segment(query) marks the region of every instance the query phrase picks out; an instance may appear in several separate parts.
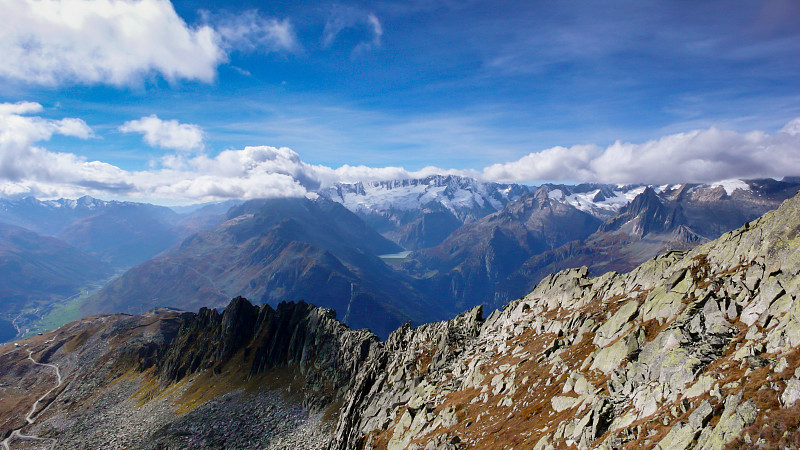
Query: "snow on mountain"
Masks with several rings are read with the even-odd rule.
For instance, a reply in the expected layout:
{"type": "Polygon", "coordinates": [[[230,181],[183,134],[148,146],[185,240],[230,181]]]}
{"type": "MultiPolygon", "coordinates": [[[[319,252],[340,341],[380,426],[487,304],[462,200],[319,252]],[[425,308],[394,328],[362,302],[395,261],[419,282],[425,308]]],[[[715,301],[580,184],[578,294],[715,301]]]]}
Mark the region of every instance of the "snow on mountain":
{"type": "Polygon", "coordinates": [[[721,186],[727,195],[732,195],[736,190],[751,191],[751,186],[746,181],[737,179],[730,179],[708,184],[688,184],[663,185],[659,186],[638,184],[638,185],[584,184],[574,186],[549,184],[544,186],[549,188],[548,196],[552,199],[562,201],[569,204],[578,209],[600,218],[606,218],[611,217],[648,187],[652,188],[659,196],[669,196],[685,187],[689,187],[689,192],[707,191],[721,186]]]}
{"type": "Polygon", "coordinates": [[[737,179],[727,179],[729,180],[724,180],[711,184],[711,188],[721,186],[726,190],[727,195],[731,195],[735,190],[740,189],[748,192],[751,188],[745,181],[737,179]]]}
{"type": "Polygon", "coordinates": [[[564,202],[582,211],[599,218],[607,218],[615,214],[619,209],[645,190],[646,186],[642,185],[620,185],[598,184],[581,184],[576,186],[547,184],[543,186],[549,190],[548,195],[550,199],[564,202]]]}
{"type": "MultiPolygon", "coordinates": [[[[526,193],[535,191],[538,187],[525,185],[482,182],[471,178],[455,176],[431,176],[420,179],[392,180],[338,184],[320,191],[320,195],[341,203],[355,213],[389,215],[393,213],[413,211],[438,206],[456,216],[463,222],[467,223],[499,210],[509,202],[516,200],[526,193]]],[[[644,184],[622,185],[590,183],[576,185],[546,184],[540,187],[547,190],[549,199],[563,202],[601,219],[606,219],[612,216],[649,186],[644,184]]],[[[722,186],[729,196],[738,188],[747,191],[751,189],[747,182],[740,180],[724,180],[715,183],[692,185],[691,190],[706,189],[722,186]]],[[[650,186],[658,195],[669,195],[686,185],[680,184],[668,185],[650,186]]]]}
{"type": "Polygon", "coordinates": [[[103,213],[120,213],[135,210],[156,220],[167,223],[174,223],[179,215],[167,207],[148,204],[122,201],[106,201],[87,196],[76,199],[39,200],[33,197],[28,197],[21,199],[0,199],[0,222],[16,225],[42,234],[56,236],[77,221],[92,216],[103,213]]]}
{"type": "Polygon", "coordinates": [[[438,175],[417,179],[391,180],[370,182],[342,183],[320,191],[320,195],[342,204],[351,211],[365,213],[384,213],[392,211],[413,211],[425,208],[441,208],[450,212],[461,220],[467,222],[499,210],[507,203],[517,199],[531,190],[528,186],[514,184],[484,183],[471,178],[456,176],[442,176],[438,175]]]}
{"type": "Polygon", "coordinates": [[[7,211],[14,209],[25,209],[36,208],[42,210],[97,210],[112,205],[118,205],[127,204],[130,202],[109,201],[105,201],[88,196],[84,196],[77,199],[68,199],[62,198],[55,200],[39,200],[33,197],[28,197],[18,200],[0,199],[0,210],[7,211]]]}
{"type": "Polygon", "coordinates": [[[53,208],[83,209],[88,210],[94,210],[102,208],[112,204],[118,204],[122,202],[111,201],[113,202],[105,201],[88,196],[84,196],[77,199],[66,199],[62,198],[57,200],[48,200],[39,202],[43,206],[53,208]]]}

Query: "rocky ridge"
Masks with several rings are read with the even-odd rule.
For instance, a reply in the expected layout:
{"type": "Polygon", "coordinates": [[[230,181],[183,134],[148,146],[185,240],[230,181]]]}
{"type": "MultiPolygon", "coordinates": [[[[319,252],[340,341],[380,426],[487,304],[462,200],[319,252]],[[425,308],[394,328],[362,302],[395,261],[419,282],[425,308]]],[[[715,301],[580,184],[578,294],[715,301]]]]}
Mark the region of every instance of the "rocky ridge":
{"type": "Polygon", "coordinates": [[[796,275],[800,272],[800,198],[795,197],[760,219],[689,252],[672,252],[653,259],[628,274],[611,273],[589,279],[586,268],[569,270],[545,278],[532,293],[482,320],[477,308],[450,322],[397,330],[359,372],[341,414],[332,448],[619,448],[626,447],[719,449],[728,445],[797,448],[800,444],[800,350],[800,284],[796,275]]]}
{"type": "Polygon", "coordinates": [[[546,277],[531,293],[484,318],[479,306],[449,321],[396,329],[383,343],[367,330],[349,330],[332,312],[300,302],[258,307],[238,297],[222,312],[205,308],[196,314],[158,311],[140,316],[103,316],[85,319],[38,337],[0,348],[0,417],[6,435],[25,424],[18,412],[52,387],[52,377],[22,357],[31,349],[34,360],[59,366],[64,382],[34,415],[35,423],[22,427],[25,434],[55,439],[57,448],[189,448],[199,445],[239,448],[422,449],[501,448],[604,448],[719,449],[727,447],[800,448],[800,221],[800,196],[761,218],[688,252],[673,251],[652,259],[626,275],[613,272],[589,278],[587,268],[571,269],[546,277]]]}
{"type": "MultiPolygon", "coordinates": [[[[365,330],[350,330],[335,318],[334,312],[303,303],[283,303],[274,309],[268,305],[257,307],[238,297],[222,313],[204,308],[198,314],[158,311],[138,316],[115,315],[86,318],[44,335],[0,347],[0,423],[5,438],[18,428],[26,435],[55,440],[55,448],[264,448],[317,448],[329,442],[338,403],[349,386],[354,371],[370,355],[378,341],[375,335],[365,330]],[[29,349],[35,361],[58,366],[64,382],[33,411],[34,422],[26,425],[22,412],[52,386],[52,377],[25,358],[29,349]]],[[[32,441],[12,437],[12,447],[32,441]]]]}

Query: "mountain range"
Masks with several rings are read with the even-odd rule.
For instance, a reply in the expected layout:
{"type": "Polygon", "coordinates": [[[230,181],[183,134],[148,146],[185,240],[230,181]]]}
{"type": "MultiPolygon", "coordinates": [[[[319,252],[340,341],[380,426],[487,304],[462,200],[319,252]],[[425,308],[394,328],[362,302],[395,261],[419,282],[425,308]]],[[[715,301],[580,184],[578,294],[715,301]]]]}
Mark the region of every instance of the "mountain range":
{"type": "MultiPolygon", "coordinates": [[[[800,196],[794,196],[774,210],[689,251],[673,250],[649,259],[626,274],[611,272],[592,278],[587,266],[547,275],[531,292],[485,317],[482,305],[470,309],[449,320],[417,326],[403,325],[381,340],[368,330],[352,330],[336,319],[336,312],[299,301],[259,306],[237,296],[222,310],[202,308],[196,313],[159,309],[137,316],[119,314],[88,317],[53,331],[0,348],[0,424],[8,446],[34,440],[54,448],[292,448],[339,449],[596,448],[718,449],[729,448],[797,448],[800,442],[800,196]]],[[[664,193],[646,189],[621,214],[628,219],[600,232],[623,230],[634,235],[660,234],[686,225],[671,204],[657,209],[656,222],[634,212],[654,211],[651,201],[664,193]]],[[[237,217],[258,216],[267,204],[254,202],[229,215],[237,217]]],[[[339,208],[300,202],[282,206],[288,209],[339,208]]],[[[242,220],[246,237],[262,223],[242,220]]],[[[275,221],[263,216],[264,225],[275,221]]]]}
{"type": "Polygon", "coordinates": [[[619,208],[614,216],[609,217],[595,232],[582,241],[574,241],[557,248],[531,257],[497,289],[501,292],[510,292],[506,297],[513,298],[531,290],[543,277],[567,268],[587,266],[591,275],[599,275],[609,271],[626,272],[656,255],[672,250],[686,250],[708,241],[759,217],[796,193],[798,189],[797,180],[788,179],[781,181],[767,179],[729,182],[724,185],[682,185],[658,187],[640,187],[632,201],[619,208]]]}
{"type": "Polygon", "coordinates": [[[440,243],[460,226],[477,220],[487,215],[498,211],[510,202],[531,191],[529,186],[515,184],[484,183],[468,177],[435,175],[423,178],[337,184],[319,191],[320,196],[342,204],[356,214],[377,231],[409,250],[429,247],[440,243]]]}
{"type": "Polygon", "coordinates": [[[373,230],[354,214],[339,204],[325,199],[287,198],[251,201],[230,209],[227,220],[215,228],[198,233],[186,239],[173,251],[133,268],[101,291],[84,305],[84,313],[117,312],[139,313],[157,306],[166,306],[192,311],[204,306],[223,307],[232,296],[245,295],[259,303],[275,305],[286,299],[309,301],[336,309],[347,323],[355,327],[371,327],[384,335],[406,321],[421,323],[431,317],[445,317],[439,306],[425,301],[410,285],[410,279],[383,262],[377,255],[396,253],[402,249],[373,230]]]}
{"type": "Polygon", "coordinates": [[[0,222],[20,226],[35,232],[56,237],[88,254],[92,255],[104,262],[118,268],[126,268],[149,259],[180,240],[180,236],[172,229],[180,222],[180,216],[169,208],[143,203],[104,201],[88,197],[82,197],[76,200],[63,199],[50,201],[40,201],[31,197],[16,201],[0,200],[0,222]]]}
{"type": "MultiPolygon", "coordinates": [[[[86,197],[75,200],[63,199],[42,201],[32,198],[17,200],[0,200],[0,302],[0,327],[14,333],[0,333],[3,341],[25,332],[31,324],[39,321],[57,307],[67,307],[68,301],[97,288],[115,274],[148,260],[201,229],[214,226],[223,220],[225,211],[238,202],[225,204],[222,212],[219,205],[208,205],[180,214],[169,208],[142,203],[107,201],[86,197]],[[1,326],[12,321],[14,326],[1,326]]],[[[73,311],[67,317],[75,318],[73,311]]]]}
{"type": "Polygon", "coordinates": [[[450,317],[479,303],[492,310],[522,296],[551,272],[586,265],[592,275],[612,271],[624,272],[665,251],[689,249],[755,219],[798,191],[799,180],[734,180],[704,185],[607,185],[599,184],[530,186],[490,183],[454,176],[433,176],[421,179],[333,185],[307,197],[233,202],[180,210],[128,202],[106,202],[86,197],[77,200],[0,202],[0,221],[38,227],[103,264],[126,272],[80,305],[82,314],[124,312],[137,315],[159,305],[195,312],[202,306],[221,307],[232,297],[242,295],[262,305],[303,300],[334,309],[350,327],[370,327],[382,337],[407,320],[415,325],[450,317]]]}

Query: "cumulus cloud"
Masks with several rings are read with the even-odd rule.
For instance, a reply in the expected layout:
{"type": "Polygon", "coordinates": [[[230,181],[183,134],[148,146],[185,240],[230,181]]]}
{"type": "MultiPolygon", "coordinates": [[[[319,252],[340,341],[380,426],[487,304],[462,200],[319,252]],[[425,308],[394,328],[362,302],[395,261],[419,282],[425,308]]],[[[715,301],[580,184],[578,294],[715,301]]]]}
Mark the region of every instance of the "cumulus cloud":
{"type": "Polygon", "coordinates": [[[369,34],[369,38],[358,43],[353,50],[353,54],[380,47],[383,34],[383,28],[381,23],[376,15],[354,7],[338,5],[332,9],[324,28],[323,32],[322,43],[323,47],[330,47],[342,31],[349,28],[364,27],[369,34]]]}
{"type": "Polygon", "coordinates": [[[121,171],[108,164],[100,162],[87,162],[73,154],[49,152],[35,143],[45,141],[57,134],[85,139],[94,135],[91,129],[83,120],[72,118],[56,120],[27,115],[43,110],[42,106],[37,103],[22,102],[0,104],[0,179],[2,183],[0,191],[5,194],[24,194],[36,180],[45,180],[72,185],[80,186],[83,181],[88,180],[102,184],[111,190],[118,181],[116,177],[121,171]]]}
{"type": "Polygon", "coordinates": [[[20,0],[0,2],[0,14],[4,19],[0,34],[0,76],[34,83],[53,84],[66,81],[73,82],[107,83],[121,85],[137,82],[145,75],[157,72],[169,80],[190,79],[209,81],[214,80],[217,65],[227,58],[218,45],[218,35],[210,26],[190,27],[178,16],[169,0],[20,0]]]}
{"type": "Polygon", "coordinates": [[[145,171],[127,171],[101,161],[90,161],[73,154],[48,151],[39,144],[57,134],[85,138],[92,136],[92,130],[81,119],[71,118],[53,120],[31,115],[42,111],[41,104],[27,103],[0,104],[0,195],[18,197],[31,195],[43,198],[64,197],[75,197],[88,194],[95,195],[194,200],[205,200],[229,198],[244,198],[304,195],[308,190],[301,184],[302,174],[297,168],[302,166],[296,154],[288,149],[266,148],[260,151],[249,149],[225,152],[212,159],[204,155],[188,158],[183,168],[177,169],[166,167],[145,171]]]}
{"type": "Polygon", "coordinates": [[[201,128],[197,125],[180,123],[176,120],[162,120],[155,114],[136,120],[127,121],[123,125],[119,127],[119,130],[126,133],[141,133],[145,142],[150,146],[183,151],[189,151],[203,148],[203,142],[204,134],[201,128]]]}
{"type": "Polygon", "coordinates": [[[581,145],[570,147],[555,147],[527,155],[516,161],[488,166],[481,175],[486,179],[517,182],[551,180],[621,183],[648,183],[657,184],[683,182],[709,182],[733,178],[778,177],[800,173],[800,118],[791,121],[780,131],[772,135],[759,131],[744,133],[714,128],[675,134],[638,144],[618,141],[605,148],[595,145],[581,145]]]}
{"type": "Polygon", "coordinates": [[[741,133],[713,128],[671,135],[639,144],[617,142],[605,148],[594,145],[552,148],[528,155],[517,161],[489,166],[481,172],[469,170],[445,170],[431,166],[413,172],[400,167],[341,166],[336,168],[306,163],[295,151],[284,147],[256,146],[227,150],[215,155],[180,152],[168,155],[159,165],[148,170],[128,171],[107,163],[87,160],[74,154],[51,152],[40,145],[56,134],[85,138],[92,136],[92,129],[78,118],[48,119],[36,116],[43,109],[38,103],[0,103],[0,197],[18,197],[32,195],[42,198],[71,197],[90,195],[195,202],[229,199],[303,196],[336,183],[416,178],[437,174],[451,174],[477,177],[487,181],[525,181],[554,180],[623,183],[641,182],[655,184],[689,182],[708,182],[734,178],[779,177],[798,174],[800,167],[800,119],[795,119],[774,135],[756,131],[741,133]]]}
{"type": "Polygon", "coordinates": [[[302,47],[298,41],[291,22],[287,19],[280,20],[262,16],[255,9],[236,15],[224,15],[214,19],[207,12],[205,16],[207,21],[213,21],[224,45],[228,48],[241,51],[266,53],[283,51],[292,52],[300,51],[302,47]]]}
{"type": "Polygon", "coordinates": [[[262,16],[253,10],[237,15],[221,16],[197,26],[190,26],[177,14],[170,0],[18,0],[0,2],[0,17],[4,18],[0,31],[0,77],[34,84],[55,85],[65,83],[96,83],[120,86],[141,83],[143,79],[157,74],[172,82],[182,79],[210,82],[215,79],[218,65],[227,62],[229,53],[236,50],[253,51],[298,51],[300,47],[289,19],[279,20],[262,16]]]}
{"type": "MultiPolygon", "coordinates": [[[[181,152],[169,155],[160,166],[144,171],[127,171],[108,163],[87,160],[74,154],[51,152],[40,145],[56,134],[84,138],[92,136],[92,129],[80,119],[66,118],[58,120],[46,119],[35,115],[44,109],[37,103],[0,103],[0,196],[7,197],[35,196],[40,198],[75,197],[86,195],[155,199],[168,199],[182,201],[208,201],[234,198],[297,197],[340,181],[414,177],[445,172],[435,168],[427,168],[417,172],[410,172],[398,167],[372,168],[361,166],[345,166],[334,168],[306,163],[292,149],[258,146],[223,151],[214,156],[181,152]]],[[[145,139],[155,145],[181,150],[197,148],[203,133],[196,126],[161,120],[155,115],[124,124],[121,129],[143,133],[145,139]]]]}
{"type": "Polygon", "coordinates": [[[782,133],[788,134],[793,136],[800,135],[800,117],[794,119],[786,124],[781,130],[782,133]]]}

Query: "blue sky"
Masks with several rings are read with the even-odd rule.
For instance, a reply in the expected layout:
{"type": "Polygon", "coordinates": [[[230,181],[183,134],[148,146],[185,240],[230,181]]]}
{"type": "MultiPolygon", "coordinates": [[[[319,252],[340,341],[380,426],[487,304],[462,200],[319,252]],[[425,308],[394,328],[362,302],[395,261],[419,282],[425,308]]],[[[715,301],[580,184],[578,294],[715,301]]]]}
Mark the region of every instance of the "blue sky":
{"type": "MultiPolygon", "coordinates": [[[[318,2],[107,0],[104,12],[98,4],[81,0],[20,1],[3,15],[19,25],[0,37],[0,103],[36,102],[42,107],[9,114],[50,124],[68,117],[84,121],[85,133],[50,131],[46,138],[27,136],[5,152],[6,163],[29,147],[73,156],[78,165],[97,161],[114,167],[105,175],[58,176],[35,169],[35,160],[13,161],[22,168],[9,175],[0,195],[102,194],[109,179],[124,177],[131,190],[121,189],[114,194],[153,198],[173,195],[136,181],[166,170],[195,173],[202,164],[191,158],[215,159],[220,153],[258,146],[289,147],[304,166],[293,169],[260,168],[293,178],[313,165],[337,170],[344,165],[378,168],[397,165],[412,174],[430,172],[429,165],[489,179],[524,182],[558,179],[567,181],[660,182],[659,176],[646,172],[637,154],[647,160],[648,142],[660,142],[662,147],[682,136],[687,143],[656,151],[678,157],[707,152],[694,166],[718,167],[688,175],[682,160],[664,174],[675,182],[703,181],[707,178],[792,175],[800,172],[794,120],[800,116],[800,4],[794,1],[642,1],[550,2],[472,1],[318,2]],[[725,146],[755,145],[751,133],[764,134],[779,165],[719,163],[722,158],[742,159],[751,149],[726,154],[725,146]],[[195,131],[201,142],[190,148],[163,137],[182,124],[185,138],[195,131]],[[626,153],[631,164],[611,170],[597,165],[616,151],[626,153]],[[162,134],[148,138],[144,118],[153,116],[175,127],[148,122],[162,134]],[[512,170],[524,162],[532,166],[518,173],[512,170]],[[617,140],[630,148],[613,150],[617,140]]],[[[266,194],[243,189],[186,191],[175,198],[205,199],[266,194]]],[[[341,170],[333,175],[314,175],[320,182],[350,180],[341,170]]],[[[372,178],[395,172],[368,173],[372,178]]]]}

